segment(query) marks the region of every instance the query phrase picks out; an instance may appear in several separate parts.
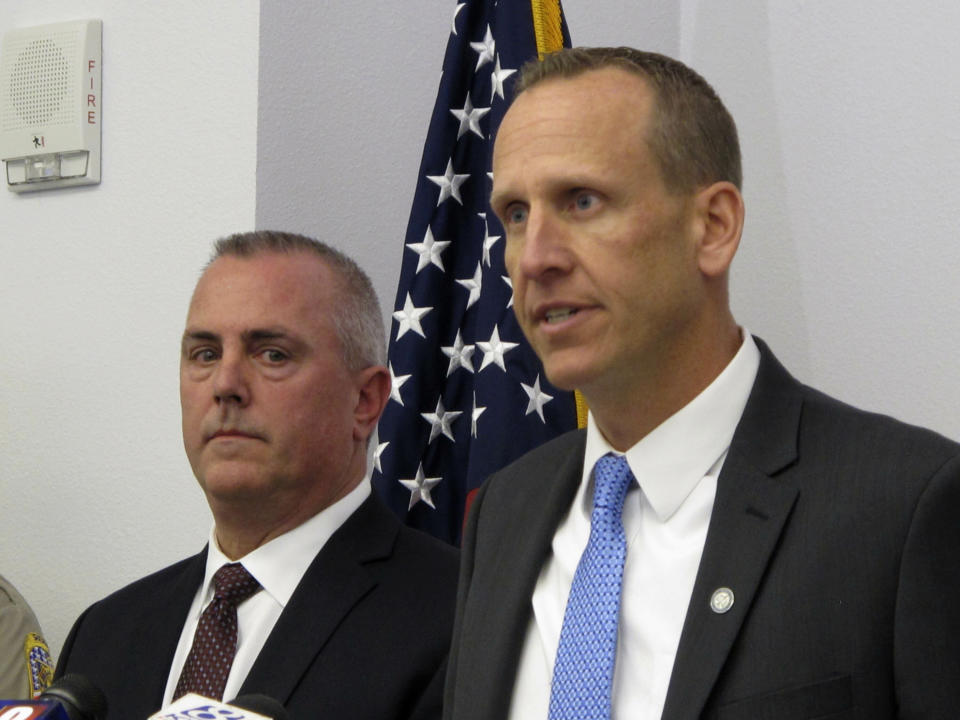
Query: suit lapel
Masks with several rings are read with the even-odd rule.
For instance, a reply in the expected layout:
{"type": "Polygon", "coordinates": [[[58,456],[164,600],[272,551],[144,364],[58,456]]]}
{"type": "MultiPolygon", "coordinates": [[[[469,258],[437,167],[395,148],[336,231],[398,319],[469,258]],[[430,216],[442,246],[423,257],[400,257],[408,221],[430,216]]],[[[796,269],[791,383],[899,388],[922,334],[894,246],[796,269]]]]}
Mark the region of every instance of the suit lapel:
{"type": "Polygon", "coordinates": [[[503,552],[497,554],[503,563],[504,582],[500,589],[504,618],[516,618],[518,632],[512,634],[516,648],[510,655],[517,661],[531,611],[531,599],[540,571],[551,552],[552,541],[560,522],[569,510],[582,476],[583,453],[585,444],[585,433],[579,433],[574,444],[570,446],[566,458],[550,473],[542,473],[537,483],[526,486],[530,497],[517,497],[516,506],[533,510],[529,517],[511,527],[505,537],[503,552]]]}
{"type": "Polygon", "coordinates": [[[461,644],[476,651],[469,654],[469,667],[458,668],[457,704],[484,717],[507,717],[514,680],[531,613],[531,597],[541,569],[551,550],[552,539],[558,525],[569,509],[581,478],[585,432],[567,435],[540,450],[549,450],[550,458],[545,462],[541,452],[525,457],[521,464],[510,469],[511,479],[492,477],[487,488],[497,496],[486,498],[479,509],[489,514],[480,518],[477,546],[482,554],[476,569],[482,576],[475,586],[483,592],[470,595],[469,606],[465,610],[470,639],[461,639],[461,644]],[[505,526],[501,518],[489,515],[508,507],[511,511],[510,524],[505,526]],[[513,516],[513,510],[523,510],[523,516],[513,516]]]}
{"type": "Polygon", "coordinates": [[[668,720],[699,718],[749,610],[800,491],[795,481],[773,476],[797,460],[797,441],[802,403],[799,387],[760,340],[761,362],[756,382],[736,432],[718,482],[717,494],[703,553],[680,640],[662,718],[668,720]],[[724,613],[711,607],[712,596],[719,587],[733,590],[733,605],[724,613]]]}
{"type": "Polygon", "coordinates": [[[138,608],[139,620],[137,634],[138,640],[130,650],[129,662],[136,667],[136,675],[141,681],[130,685],[131,697],[118,705],[137,717],[143,717],[156,711],[161,707],[172,660],[191,604],[203,581],[207,552],[205,547],[202,552],[186,561],[182,571],[174,581],[160,585],[150,597],[148,603],[138,608]]]}
{"type": "Polygon", "coordinates": [[[376,582],[363,567],[364,562],[389,556],[399,527],[398,522],[372,494],[330,539],[314,559],[282,613],[242,686],[239,694],[264,693],[286,705],[302,678],[342,621],[365,595],[375,587],[376,582]]]}

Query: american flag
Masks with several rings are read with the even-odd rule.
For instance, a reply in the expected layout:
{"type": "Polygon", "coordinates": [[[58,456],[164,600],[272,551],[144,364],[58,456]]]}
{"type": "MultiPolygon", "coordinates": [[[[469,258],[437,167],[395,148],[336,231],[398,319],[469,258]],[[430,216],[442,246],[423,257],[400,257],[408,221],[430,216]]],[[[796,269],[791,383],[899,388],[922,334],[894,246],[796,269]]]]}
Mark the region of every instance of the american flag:
{"type": "Polygon", "coordinates": [[[535,446],[578,425],[574,397],[549,385],[538,359],[526,343],[512,311],[512,291],[503,262],[503,230],[488,207],[493,137],[506,109],[517,71],[526,61],[570,43],[558,0],[472,0],[456,4],[438,93],[426,141],[406,235],[389,344],[389,366],[394,388],[380,423],[373,472],[374,488],[407,523],[458,545],[467,497],[487,476],[535,446]]]}

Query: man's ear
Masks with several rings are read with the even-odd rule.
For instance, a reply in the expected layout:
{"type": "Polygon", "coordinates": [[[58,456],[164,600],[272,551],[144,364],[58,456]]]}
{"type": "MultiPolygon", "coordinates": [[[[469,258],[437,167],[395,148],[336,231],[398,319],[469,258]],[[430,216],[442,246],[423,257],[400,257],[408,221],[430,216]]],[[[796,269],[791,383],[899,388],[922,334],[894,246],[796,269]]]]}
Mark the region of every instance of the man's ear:
{"type": "Polygon", "coordinates": [[[354,439],[364,443],[372,433],[390,397],[390,376],[387,368],[380,366],[371,366],[359,372],[357,376],[358,397],[354,415],[354,439]]]}
{"type": "Polygon", "coordinates": [[[725,180],[713,184],[699,191],[694,198],[695,208],[702,232],[697,250],[699,269],[707,277],[719,277],[726,273],[737,250],[742,231],[745,211],[741,193],[735,185],[725,180]]]}

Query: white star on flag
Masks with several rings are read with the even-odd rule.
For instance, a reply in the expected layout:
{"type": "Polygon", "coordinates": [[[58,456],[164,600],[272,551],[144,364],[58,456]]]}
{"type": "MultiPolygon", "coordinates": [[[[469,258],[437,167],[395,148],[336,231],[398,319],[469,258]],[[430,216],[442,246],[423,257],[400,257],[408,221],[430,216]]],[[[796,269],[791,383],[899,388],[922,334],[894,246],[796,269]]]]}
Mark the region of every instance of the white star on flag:
{"type": "Polygon", "coordinates": [[[418,308],[414,306],[409,293],[407,293],[403,309],[399,311],[395,311],[392,315],[399,323],[396,339],[399,340],[409,329],[422,337],[426,337],[420,322],[421,318],[433,309],[432,307],[424,307],[418,308]]]}
{"type": "Polygon", "coordinates": [[[456,7],[453,14],[451,25],[451,33],[454,35],[458,35],[456,27],[456,23],[457,17],[461,11],[466,5],[466,3],[459,3],[456,7]]]}
{"type": "Polygon", "coordinates": [[[482,272],[480,262],[478,262],[473,278],[461,279],[455,281],[468,290],[469,294],[466,309],[469,309],[473,304],[479,300],[481,293],[482,272]]]}
{"type": "Polygon", "coordinates": [[[485,234],[482,249],[482,261],[487,267],[491,267],[490,251],[499,239],[502,236],[490,235],[489,232],[489,228],[486,219],[486,213],[477,213],[484,220],[485,228],[485,234]]]}
{"type": "Polygon", "coordinates": [[[499,54],[496,59],[495,66],[491,76],[491,104],[494,98],[498,94],[501,99],[505,99],[503,82],[509,77],[517,71],[514,69],[501,69],[499,54]]]}
{"type": "Polygon", "coordinates": [[[453,346],[445,346],[441,347],[442,352],[450,359],[446,376],[449,377],[457,368],[461,367],[467,370],[471,373],[475,373],[471,360],[471,358],[475,350],[474,345],[464,345],[460,331],[458,330],[453,346]]]}
{"type": "Polygon", "coordinates": [[[460,195],[460,186],[470,177],[469,174],[455,174],[452,165],[452,158],[448,160],[444,176],[426,176],[428,180],[438,185],[441,189],[437,203],[438,206],[448,198],[453,197],[458,203],[462,205],[462,199],[460,195]]]}
{"type": "Polygon", "coordinates": [[[431,423],[431,431],[428,444],[441,434],[442,434],[455,443],[455,439],[451,429],[452,422],[462,414],[462,411],[446,411],[442,403],[442,399],[439,399],[434,413],[421,413],[421,416],[426,420],[431,423]]]}
{"type": "Polygon", "coordinates": [[[484,38],[482,42],[471,42],[470,45],[473,50],[479,53],[479,57],[475,71],[480,69],[483,65],[494,60],[495,48],[495,41],[489,24],[488,23],[484,38]]]}
{"type": "Polygon", "coordinates": [[[528,415],[535,411],[539,416],[542,422],[545,422],[543,411],[543,406],[553,399],[554,397],[541,391],[538,373],[533,387],[521,382],[522,387],[527,394],[529,399],[525,415],[528,415]]]}
{"type": "Polygon", "coordinates": [[[442,478],[438,477],[432,478],[426,478],[423,471],[422,462],[418,468],[415,479],[403,480],[399,480],[399,483],[411,491],[411,495],[408,510],[413,508],[414,505],[421,500],[432,508],[436,509],[431,496],[431,490],[441,482],[442,478]]]}
{"type": "Polygon", "coordinates": [[[389,446],[390,442],[383,442],[385,443],[380,443],[374,451],[373,456],[373,461],[374,467],[377,471],[382,473],[382,469],[380,459],[385,449],[389,446]]]}
{"type": "Polygon", "coordinates": [[[486,114],[490,112],[490,108],[474,108],[468,93],[463,109],[451,109],[450,112],[459,120],[458,139],[468,131],[473,132],[482,139],[484,136],[479,125],[479,120],[483,118],[486,114]]]}
{"type": "Polygon", "coordinates": [[[435,240],[430,227],[428,227],[425,234],[423,242],[406,244],[407,248],[412,250],[419,255],[416,274],[429,265],[433,264],[443,271],[444,267],[440,255],[451,243],[451,241],[437,241],[435,240]]]}
{"type": "Polygon", "coordinates": [[[480,369],[481,371],[489,365],[494,364],[498,365],[505,373],[504,354],[513,348],[517,347],[518,343],[504,342],[500,340],[498,327],[495,325],[489,342],[477,342],[476,344],[484,353],[480,369]]]}
{"type": "Polygon", "coordinates": [[[511,293],[506,307],[509,309],[513,306],[513,287],[511,279],[507,276],[500,276],[505,283],[510,289],[511,293]]]}
{"type": "Polygon", "coordinates": [[[487,408],[485,407],[478,407],[476,403],[476,394],[474,391],[473,396],[473,406],[471,422],[471,431],[472,437],[477,437],[477,422],[480,417],[487,408]]]}
{"type": "Polygon", "coordinates": [[[389,374],[390,374],[391,385],[390,398],[402,406],[404,405],[401,395],[400,390],[404,383],[408,381],[411,375],[396,376],[392,367],[392,361],[388,365],[389,374]]]}

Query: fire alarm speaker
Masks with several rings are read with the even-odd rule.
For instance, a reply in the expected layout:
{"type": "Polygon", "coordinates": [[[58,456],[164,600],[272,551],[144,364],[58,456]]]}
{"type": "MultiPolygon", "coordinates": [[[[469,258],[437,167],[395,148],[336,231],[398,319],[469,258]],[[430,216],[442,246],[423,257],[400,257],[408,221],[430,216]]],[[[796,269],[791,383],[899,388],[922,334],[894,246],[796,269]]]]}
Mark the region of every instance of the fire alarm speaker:
{"type": "Polygon", "coordinates": [[[5,162],[8,190],[20,192],[75,185],[100,183],[100,153],[102,114],[101,99],[101,46],[102,24],[100,20],[82,20],[11,30],[4,35],[0,63],[0,158],[5,162]]]}

